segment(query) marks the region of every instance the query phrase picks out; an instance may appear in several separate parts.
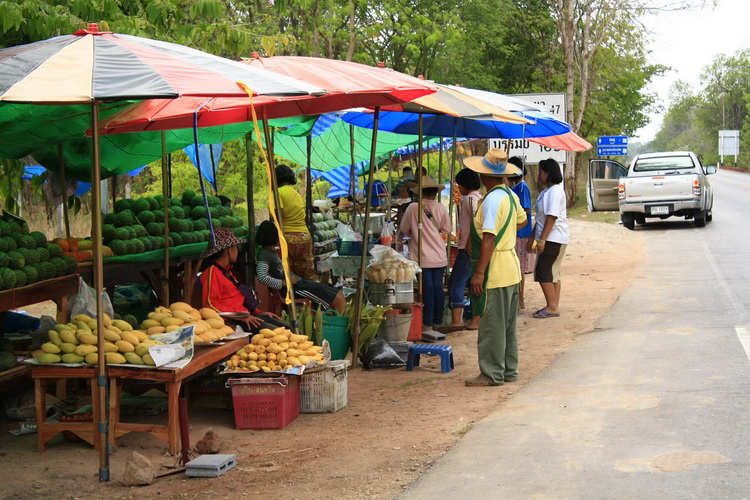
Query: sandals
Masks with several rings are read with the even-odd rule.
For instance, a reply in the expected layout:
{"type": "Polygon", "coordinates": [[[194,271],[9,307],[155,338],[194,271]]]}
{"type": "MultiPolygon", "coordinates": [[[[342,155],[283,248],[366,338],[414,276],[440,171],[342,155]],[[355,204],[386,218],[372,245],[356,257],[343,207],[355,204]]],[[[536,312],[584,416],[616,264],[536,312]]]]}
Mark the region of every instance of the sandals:
{"type": "Polygon", "coordinates": [[[543,309],[540,309],[532,314],[532,318],[543,319],[555,317],[559,317],[561,313],[552,313],[543,309]]]}

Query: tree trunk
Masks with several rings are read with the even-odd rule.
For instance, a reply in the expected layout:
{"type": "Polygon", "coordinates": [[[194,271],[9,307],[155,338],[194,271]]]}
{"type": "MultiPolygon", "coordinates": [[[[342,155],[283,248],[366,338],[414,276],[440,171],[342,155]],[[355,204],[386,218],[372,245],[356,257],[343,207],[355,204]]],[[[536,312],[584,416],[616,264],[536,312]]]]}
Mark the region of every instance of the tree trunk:
{"type": "MultiPolygon", "coordinates": [[[[560,30],[562,37],[565,66],[566,90],[566,121],[570,124],[573,131],[578,131],[574,124],[575,108],[575,48],[574,44],[575,36],[575,18],[574,11],[576,0],[562,0],[560,16],[560,30]]],[[[565,192],[568,206],[572,206],[576,200],[576,154],[568,154],[569,160],[563,171],[565,192]]]]}

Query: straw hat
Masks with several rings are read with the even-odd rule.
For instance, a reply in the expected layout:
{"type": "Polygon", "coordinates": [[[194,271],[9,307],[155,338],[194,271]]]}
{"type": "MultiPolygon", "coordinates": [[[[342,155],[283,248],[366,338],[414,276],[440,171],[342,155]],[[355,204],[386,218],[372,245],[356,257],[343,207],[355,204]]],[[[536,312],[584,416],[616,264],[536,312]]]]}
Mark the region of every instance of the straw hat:
{"type": "MultiPolygon", "coordinates": [[[[441,190],[445,188],[445,185],[439,183],[429,176],[426,175],[422,177],[422,189],[435,188],[441,189],[441,190]]],[[[412,192],[418,192],[419,187],[416,180],[413,180],[414,185],[409,188],[412,192]]]]}
{"type": "Polygon", "coordinates": [[[200,259],[205,259],[226,249],[243,243],[235,236],[230,228],[220,227],[214,230],[215,244],[212,244],[210,240],[208,246],[201,255],[200,259]]]}
{"type": "Polygon", "coordinates": [[[466,167],[482,175],[498,177],[505,177],[522,176],[522,171],[514,165],[508,162],[508,158],[507,154],[504,150],[497,148],[493,148],[489,150],[485,156],[473,156],[462,159],[466,167]]]}

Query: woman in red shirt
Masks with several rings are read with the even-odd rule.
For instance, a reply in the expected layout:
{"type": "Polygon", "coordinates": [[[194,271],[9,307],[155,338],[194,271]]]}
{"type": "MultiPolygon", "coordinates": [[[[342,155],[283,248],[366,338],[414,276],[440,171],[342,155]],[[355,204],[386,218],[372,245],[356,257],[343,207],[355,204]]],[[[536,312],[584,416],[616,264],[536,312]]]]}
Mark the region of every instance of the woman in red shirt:
{"type": "Polygon", "coordinates": [[[279,326],[290,327],[275,314],[261,310],[259,301],[252,289],[239,283],[231,270],[236,261],[239,254],[238,246],[241,242],[229,228],[218,228],[214,230],[215,243],[208,246],[201,256],[206,266],[199,278],[202,289],[202,304],[219,312],[245,313],[246,317],[237,319],[247,324],[251,332],[257,333],[261,328],[275,328],[279,326]]]}

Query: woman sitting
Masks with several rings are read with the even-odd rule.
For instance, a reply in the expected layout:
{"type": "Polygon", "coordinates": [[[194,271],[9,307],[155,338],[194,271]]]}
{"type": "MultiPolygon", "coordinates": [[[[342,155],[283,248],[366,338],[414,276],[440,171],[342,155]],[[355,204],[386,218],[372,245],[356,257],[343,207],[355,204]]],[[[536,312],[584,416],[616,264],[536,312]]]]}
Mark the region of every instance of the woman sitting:
{"type": "MultiPolygon", "coordinates": [[[[279,241],[278,231],[274,223],[270,221],[265,221],[260,224],[256,234],[256,242],[260,247],[257,256],[257,280],[271,289],[278,290],[282,296],[286,296],[285,276],[281,258],[276,252],[279,241]]],[[[292,272],[291,279],[295,298],[311,300],[325,309],[334,308],[339,314],[343,312],[346,302],[342,292],[328,285],[302,278],[292,272]]]]}
{"type": "Polygon", "coordinates": [[[238,246],[241,242],[233,233],[231,229],[221,227],[214,231],[215,243],[210,242],[208,246],[201,256],[204,261],[204,269],[199,278],[202,290],[202,304],[219,312],[239,313],[246,316],[235,319],[244,322],[252,332],[256,333],[262,328],[275,328],[279,326],[290,327],[276,315],[259,309],[260,304],[254,291],[250,288],[239,283],[231,270],[236,261],[239,254],[238,246]]]}

